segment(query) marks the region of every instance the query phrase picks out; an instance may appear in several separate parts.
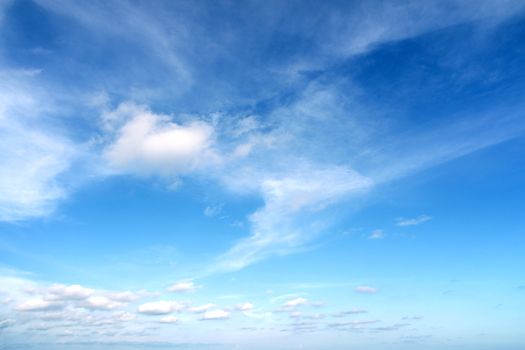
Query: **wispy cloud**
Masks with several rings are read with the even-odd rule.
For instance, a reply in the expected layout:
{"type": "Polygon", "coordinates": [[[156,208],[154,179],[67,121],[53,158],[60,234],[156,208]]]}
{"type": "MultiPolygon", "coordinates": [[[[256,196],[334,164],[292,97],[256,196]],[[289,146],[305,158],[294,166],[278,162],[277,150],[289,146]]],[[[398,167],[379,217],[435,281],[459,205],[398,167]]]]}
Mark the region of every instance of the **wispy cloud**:
{"type": "Polygon", "coordinates": [[[285,254],[303,249],[305,244],[317,236],[324,223],[315,219],[318,212],[340,199],[367,189],[372,185],[370,180],[347,168],[335,167],[321,169],[310,166],[302,168],[298,165],[293,173],[278,175],[262,174],[254,177],[256,182],[251,186],[256,186],[265,200],[265,205],[250,216],[252,231],[250,236],[240,241],[226,253],[220,257],[214,269],[218,271],[237,270],[272,255],[285,254]]]}
{"type": "Polygon", "coordinates": [[[374,294],[378,292],[377,288],[364,285],[360,286],[358,286],[354,289],[357,293],[364,294],[374,294]]]}
{"type": "Polygon", "coordinates": [[[214,217],[220,214],[222,210],[223,206],[221,205],[215,205],[213,206],[206,206],[206,208],[204,210],[204,215],[208,217],[214,217]]]}
{"type": "Polygon", "coordinates": [[[432,217],[428,215],[420,215],[420,216],[413,218],[408,219],[406,218],[397,218],[396,221],[396,225],[401,227],[408,226],[413,226],[421,224],[428,221],[432,219],[432,217]]]}
{"type": "Polygon", "coordinates": [[[385,238],[385,234],[383,230],[377,229],[373,231],[372,231],[368,237],[369,239],[376,240],[385,238]]]}
{"type": "Polygon", "coordinates": [[[0,70],[0,140],[0,148],[7,150],[0,158],[0,221],[18,221],[36,217],[46,216],[54,211],[56,202],[66,197],[69,188],[57,179],[67,171],[78,156],[80,148],[50,124],[46,118],[54,108],[45,92],[32,84],[36,78],[18,70],[12,70],[4,71],[0,70]]]}

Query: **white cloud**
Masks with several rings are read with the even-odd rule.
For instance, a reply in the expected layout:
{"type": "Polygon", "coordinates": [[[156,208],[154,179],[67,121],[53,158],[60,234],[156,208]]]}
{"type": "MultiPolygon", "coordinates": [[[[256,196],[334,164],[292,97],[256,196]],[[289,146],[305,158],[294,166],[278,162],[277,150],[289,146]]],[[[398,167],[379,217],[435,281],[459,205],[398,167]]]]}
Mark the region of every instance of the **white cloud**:
{"type": "Polygon", "coordinates": [[[45,90],[39,87],[38,77],[30,74],[23,70],[15,70],[5,71],[0,68],[0,148],[10,152],[4,152],[0,158],[0,221],[18,221],[50,215],[54,210],[57,202],[67,196],[68,188],[59,178],[65,174],[70,168],[75,159],[79,157],[81,146],[75,144],[65,137],[54,124],[49,121],[49,115],[53,113],[56,107],[52,105],[52,99],[45,90]]]}
{"type": "Polygon", "coordinates": [[[81,306],[87,309],[94,310],[110,310],[118,308],[123,306],[123,304],[119,302],[114,301],[109,298],[105,296],[98,295],[89,297],[86,301],[81,304],[81,306]]]}
{"type": "Polygon", "coordinates": [[[300,297],[289,300],[282,305],[283,308],[293,308],[304,305],[308,304],[308,300],[304,298],[300,297]]]}
{"type": "Polygon", "coordinates": [[[106,293],[106,296],[110,299],[119,302],[125,303],[134,301],[140,298],[140,296],[136,293],[129,291],[121,291],[123,292],[118,292],[106,293]]]}
{"type": "Polygon", "coordinates": [[[150,302],[140,305],[137,312],[150,315],[158,315],[169,314],[176,311],[180,311],[186,307],[184,305],[176,301],[169,301],[164,300],[160,301],[150,302]]]}
{"type": "Polygon", "coordinates": [[[171,324],[176,323],[179,321],[177,317],[169,315],[169,316],[162,317],[159,321],[161,323],[171,324]]]}
{"type": "Polygon", "coordinates": [[[354,289],[357,293],[366,294],[373,294],[377,292],[377,289],[373,287],[362,285],[364,286],[358,286],[354,289]]]}
{"type": "Polygon", "coordinates": [[[421,224],[428,221],[432,219],[432,217],[428,215],[420,215],[419,217],[407,219],[405,218],[397,218],[396,221],[396,225],[399,226],[403,227],[408,226],[413,226],[421,224]]]}
{"type": "Polygon", "coordinates": [[[4,127],[2,131],[3,135],[0,139],[0,148],[12,150],[3,155],[0,160],[0,221],[17,221],[35,217],[46,216],[53,212],[56,202],[66,196],[66,190],[57,181],[57,177],[68,169],[70,163],[72,146],[66,141],[54,136],[40,132],[25,126],[14,124],[8,127],[4,127]]]}
{"type": "Polygon", "coordinates": [[[345,197],[367,189],[373,184],[370,180],[347,168],[341,167],[328,167],[322,168],[316,167],[311,164],[305,165],[296,160],[293,164],[293,169],[284,173],[273,173],[237,174],[240,176],[227,181],[253,181],[253,183],[242,184],[236,183],[231,186],[243,186],[254,187],[262,195],[265,205],[250,215],[251,229],[251,235],[241,240],[227,252],[220,257],[218,263],[212,268],[216,271],[230,271],[239,269],[272,255],[285,254],[299,250],[316,236],[324,225],[322,221],[315,221],[316,214],[321,212],[324,208],[345,197]]]}
{"type": "Polygon", "coordinates": [[[379,229],[375,229],[377,230],[372,231],[368,238],[371,239],[375,240],[384,238],[385,237],[385,233],[381,230],[379,229]]]}
{"type": "Polygon", "coordinates": [[[152,113],[146,107],[129,104],[120,105],[117,110],[106,114],[102,117],[112,128],[116,126],[115,137],[106,148],[104,153],[111,166],[118,171],[134,173],[144,175],[153,175],[158,174],[166,176],[172,176],[193,171],[200,167],[209,165],[215,161],[216,157],[212,147],[214,130],[212,125],[203,121],[194,120],[183,124],[176,124],[169,116],[152,113]]]}
{"type": "Polygon", "coordinates": [[[203,314],[201,318],[201,320],[214,320],[227,319],[230,315],[230,313],[224,310],[211,310],[213,311],[208,311],[203,314]]]}
{"type": "Polygon", "coordinates": [[[85,299],[89,297],[93,294],[93,290],[79,285],[68,285],[70,286],[62,285],[52,285],[49,290],[50,295],[46,298],[62,300],[80,300],[85,299]]]}
{"type": "Polygon", "coordinates": [[[237,310],[242,311],[249,311],[253,309],[254,307],[254,305],[253,304],[249,302],[244,302],[246,303],[243,303],[236,305],[237,310]]]}
{"type": "Polygon", "coordinates": [[[63,305],[49,301],[41,299],[32,299],[24,302],[16,306],[16,310],[21,311],[44,311],[55,310],[59,309],[63,307],[63,305]]]}
{"type": "Polygon", "coordinates": [[[215,307],[217,305],[210,303],[208,303],[203,305],[192,307],[188,310],[192,311],[190,312],[201,313],[208,311],[210,309],[215,307]]]}
{"type": "Polygon", "coordinates": [[[168,291],[178,293],[191,292],[197,289],[197,286],[191,281],[181,281],[174,284],[168,288],[168,291]]]}
{"type": "MultiPolygon", "coordinates": [[[[15,303],[14,310],[22,312],[25,311],[43,311],[37,317],[47,320],[75,319],[81,314],[88,318],[92,317],[85,314],[87,310],[93,311],[98,310],[105,311],[126,307],[129,298],[124,298],[117,300],[111,298],[112,295],[128,297],[128,292],[110,292],[102,290],[98,290],[78,285],[73,285],[37,283],[24,278],[13,276],[0,276],[0,293],[7,295],[15,303]],[[50,311],[60,311],[61,312],[47,312],[50,311]]],[[[126,317],[123,313],[118,314],[126,317]]]]}

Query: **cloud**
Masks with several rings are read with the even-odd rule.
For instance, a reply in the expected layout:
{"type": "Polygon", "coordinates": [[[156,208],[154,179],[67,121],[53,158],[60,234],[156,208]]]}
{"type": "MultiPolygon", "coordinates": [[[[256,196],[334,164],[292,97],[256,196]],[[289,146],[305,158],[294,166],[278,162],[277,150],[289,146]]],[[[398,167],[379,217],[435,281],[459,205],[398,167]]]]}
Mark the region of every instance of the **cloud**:
{"type": "Polygon", "coordinates": [[[202,315],[201,320],[220,320],[229,318],[230,314],[228,311],[222,310],[218,309],[220,310],[216,310],[208,311],[206,312],[202,315]]]}
{"type": "Polygon", "coordinates": [[[136,315],[134,313],[128,312],[123,312],[115,315],[116,319],[120,321],[132,321],[136,319],[136,315]]]}
{"type": "Polygon", "coordinates": [[[1,319],[0,322],[0,331],[1,331],[13,325],[14,323],[14,321],[10,319],[1,319]]]}
{"type": "Polygon", "coordinates": [[[222,210],[223,205],[216,205],[214,206],[207,206],[204,211],[204,215],[208,217],[214,217],[220,214],[222,210]]]}
{"type": "Polygon", "coordinates": [[[171,324],[179,322],[178,318],[170,315],[171,316],[166,316],[161,318],[159,321],[161,323],[171,324]]]}
{"type": "Polygon", "coordinates": [[[253,309],[254,307],[254,305],[252,303],[246,302],[241,304],[236,305],[236,309],[240,311],[249,311],[253,309]]]}
{"type": "Polygon", "coordinates": [[[478,21],[489,18],[493,21],[500,21],[520,11],[523,6],[519,1],[480,1],[478,6],[473,6],[474,2],[464,1],[445,1],[437,3],[422,3],[418,1],[404,1],[401,7],[396,4],[379,2],[368,2],[357,8],[353,8],[350,14],[341,14],[332,21],[332,36],[325,37],[325,50],[347,57],[365,53],[378,47],[379,45],[422,35],[428,32],[434,31],[461,23],[478,21]]]}
{"type": "Polygon", "coordinates": [[[47,297],[51,299],[66,300],[81,300],[86,299],[92,295],[94,291],[91,289],[78,285],[68,285],[70,286],[62,285],[52,285],[49,290],[50,295],[47,297]]]}
{"type": "Polygon", "coordinates": [[[134,173],[141,175],[153,175],[158,174],[166,176],[171,176],[188,173],[215,161],[215,155],[212,149],[214,129],[212,125],[200,120],[194,120],[181,124],[177,124],[168,116],[153,113],[145,107],[127,103],[119,106],[116,110],[103,115],[103,119],[110,128],[116,128],[114,138],[105,149],[104,153],[111,166],[117,171],[134,173]]]}
{"type": "Polygon", "coordinates": [[[284,308],[294,308],[299,306],[306,305],[309,303],[307,299],[300,297],[286,301],[286,302],[282,304],[283,309],[284,308]]]}
{"type": "Polygon", "coordinates": [[[399,226],[403,227],[408,226],[413,226],[421,224],[428,221],[432,219],[432,217],[427,215],[421,215],[417,217],[409,219],[403,218],[397,218],[396,221],[396,225],[399,226]]]}
{"type": "Polygon", "coordinates": [[[210,309],[215,307],[216,305],[211,303],[207,303],[207,304],[202,305],[189,308],[190,311],[193,312],[198,313],[202,313],[207,311],[210,309]]]}
{"type": "Polygon", "coordinates": [[[319,320],[324,318],[325,316],[326,315],[321,314],[317,314],[309,315],[303,314],[303,313],[298,311],[294,311],[289,314],[289,317],[294,319],[313,320],[319,320]]]}
{"type": "Polygon", "coordinates": [[[368,238],[373,240],[382,239],[385,237],[385,232],[384,234],[383,230],[377,229],[373,231],[372,231],[368,238]]]}
{"type": "Polygon", "coordinates": [[[184,305],[176,301],[169,301],[163,300],[161,301],[150,302],[142,304],[138,308],[138,312],[143,314],[152,315],[160,315],[169,314],[176,311],[180,311],[186,307],[184,305]]]}
{"type": "Polygon", "coordinates": [[[255,187],[264,199],[265,205],[250,215],[251,229],[251,235],[238,242],[228,251],[221,256],[213,269],[217,271],[235,271],[272,255],[287,254],[304,248],[304,245],[316,237],[323,226],[322,221],[315,222],[316,213],[320,213],[324,208],[345,197],[368,189],[371,185],[371,181],[350,169],[342,167],[316,167],[311,164],[301,166],[300,161],[295,161],[294,169],[281,174],[277,172],[273,174],[254,174],[246,176],[243,181],[249,179],[255,182],[246,185],[250,187],[255,187]]]}
{"type": "Polygon", "coordinates": [[[79,305],[85,308],[91,310],[111,310],[122,307],[123,305],[122,303],[114,301],[109,298],[105,296],[98,295],[89,297],[86,301],[79,305]]]}
{"type": "Polygon", "coordinates": [[[379,320],[350,320],[352,321],[336,322],[327,324],[327,328],[342,329],[360,329],[368,325],[379,323],[382,322],[379,320]]]}
{"type": "Polygon", "coordinates": [[[106,296],[110,299],[119,302],[125,303],[134,301],[140,298],[140,297],[141,296],[136,293],[129,291],[121,291],[123,292],[118,292],[106,293],[106,296]]]}
{"type": "Polygon", "coordinates": [[[333,314],[332,316],[335,317],[339,318],[340,317],[344,317],[349,315],[362,314],[368,313],[368,311],[367,310],[359,309],[353,309],[351,310],[338,312],[333,314]]]}
{"type": "Polygon", "coordinates": [[[191,292],[196,290],[197,286],[191,281],[181,281],[174,284],[168,288],[168,291],[178,293],[191,292]]]}
{"type": "Polygon", "coordinates": [[[410,326],[410,324],[408,323],[398,323],[388,326],[371,328],[372,331],[381,332],[387,331],[386,332],[394,331],[410,326]]]}
{"type": "Polygon", "coordinates": [[[0,221],[19,221],[51,215],[54,210],[57,202],[67,196],[68,190],[67,186],[59,180],[70,168],[75,159],[79,157],[81,147],[72,142],[49,121],[49,115],[53,113],[54,109],[49,97],[39,86],[38,77],[30,76],[19,70],[3,70],[0,66],[0,149],[9,150],[0,156],[0,221]]]}
{"type": "Polygon", "coordinates": [[[358,286],[354,289],[357,293],[366,294],[375,294],[377,291],[377,289],[373,287],[362,285],[364,286],[358,286]]]}
{"type": "Polygon", "coordinates": [[[319,330],[319,326],[318,322],[314,321],[301,321],[299,322],[294,322],[288,325],[289,328],[285,328],[281,330],[287,332],[301,333],[310,332],[314,332],[319,330]]]}
{"type": "Polygon", "coordinates": [[[31,299],[17,305],[16,308],[17,311],[44,311],[57,310],[62,308],[64,306],[61,304],[52,302],[41,299],[31,299]]]}

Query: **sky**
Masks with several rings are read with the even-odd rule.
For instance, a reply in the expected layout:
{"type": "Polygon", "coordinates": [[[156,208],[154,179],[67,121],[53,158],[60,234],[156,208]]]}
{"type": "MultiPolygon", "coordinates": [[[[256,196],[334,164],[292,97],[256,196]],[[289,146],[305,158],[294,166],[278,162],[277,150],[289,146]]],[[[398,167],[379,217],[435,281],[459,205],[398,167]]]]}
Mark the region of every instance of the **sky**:
{"type": "Polygon", "coordinates": [[[443,350],[520,350],[525,348],[525,204],[525,2],[519,0],[407,1],[138,1],[0,0],[0,350],[178,349],[443,350]]]}

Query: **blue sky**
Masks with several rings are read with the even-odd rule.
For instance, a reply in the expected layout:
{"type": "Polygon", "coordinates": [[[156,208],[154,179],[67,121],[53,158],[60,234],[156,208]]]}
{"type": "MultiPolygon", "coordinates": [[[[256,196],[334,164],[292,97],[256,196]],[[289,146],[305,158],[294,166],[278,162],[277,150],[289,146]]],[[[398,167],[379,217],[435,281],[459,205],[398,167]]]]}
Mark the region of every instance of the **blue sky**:
{"type": "Polygon", "coordinates": [[[1,349],[355,349],[516,350],[525,348],[524,206],[525,182],[525,4],[521,1],[154,1],[119,1],[5,0],[0,2],[0,343],[1,349]]]}

